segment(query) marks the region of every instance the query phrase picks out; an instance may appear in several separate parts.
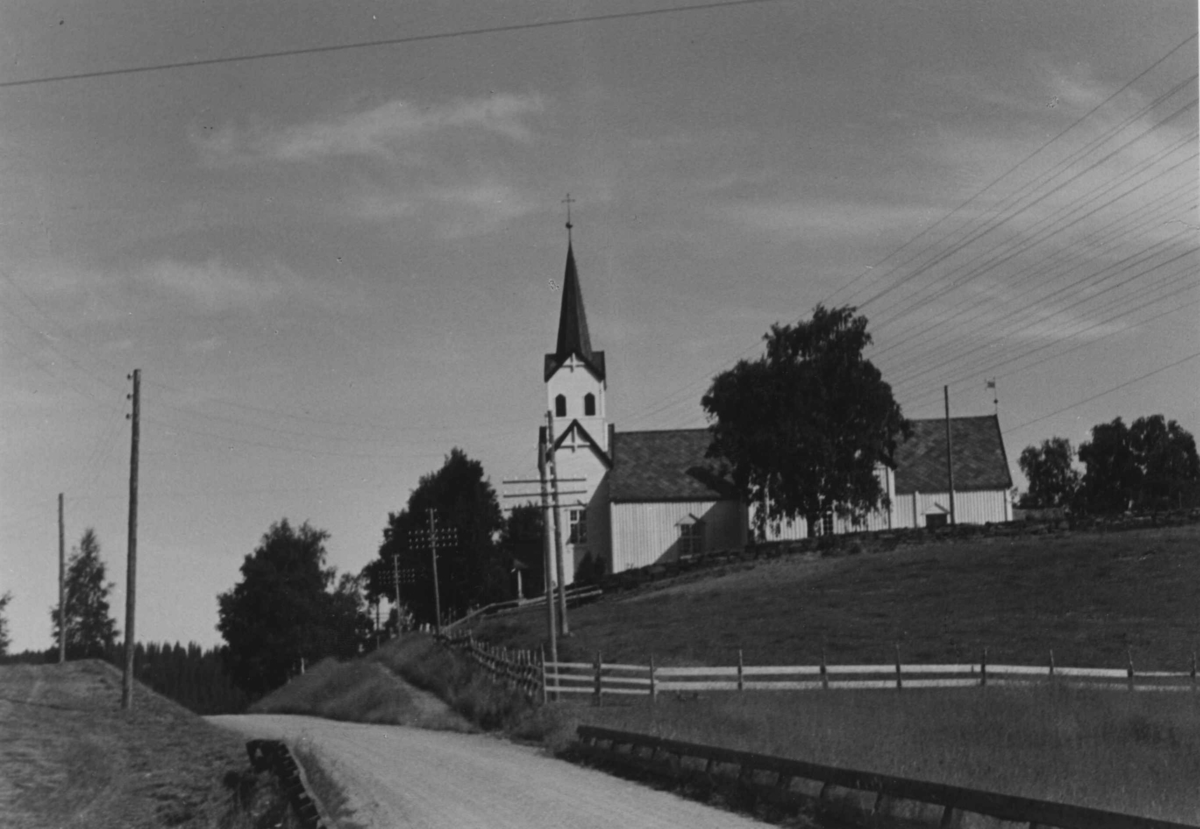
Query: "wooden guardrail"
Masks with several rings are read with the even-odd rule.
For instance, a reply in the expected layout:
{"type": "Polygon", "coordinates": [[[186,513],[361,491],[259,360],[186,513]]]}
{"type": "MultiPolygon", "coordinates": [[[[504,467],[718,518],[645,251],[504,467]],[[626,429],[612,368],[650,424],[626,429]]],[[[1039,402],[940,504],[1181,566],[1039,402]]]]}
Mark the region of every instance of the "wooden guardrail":
{"type": "Polygon", "coordinates": [[[890,801],[914,801],[942,808],[939,826],[950,826],[956,812],[969,812],[1009,821],[1026,823],[1031,827],[1057,827],[1061,829],[1197,829],[1184,824],[1002,794],[837,767],[590,726],[578,726],[579,752],[590,758],[674,779],[713,784],[722,772],[763,799],[792,806],[815,800],[818,809],[829,809],[835,787],[854,791],[874,799],[863,816],[870,818],[889,814],[890,801]],[[795,780],[819,783],[815,797],[793,789],[795,780]]]}
{"type": "Polygon", "coordinates": [[[1125,668],[1088,668],[1055,666],[1052,656],[1047,666],[989,664],[985,651],[980,662],[965,664],[903,664],[898,656],[892,665],[744,666],[739,650],[737,664],[725,666],[656,667],[651,659],[648,665],[603,662],[598,652],[593,662],[546,662],[545,667],[546,694],[591,695],[598,703],[603,695],[647,695],[653,700],[661,693],[693,694],[702,691],[716,691],[905,688],[940,688],[1026,685],[1051,681],[1077,686],[1142,691],[1198,690],[1196,656],[1187,671],[1136,671],[1131,656],[1125,668]]]}

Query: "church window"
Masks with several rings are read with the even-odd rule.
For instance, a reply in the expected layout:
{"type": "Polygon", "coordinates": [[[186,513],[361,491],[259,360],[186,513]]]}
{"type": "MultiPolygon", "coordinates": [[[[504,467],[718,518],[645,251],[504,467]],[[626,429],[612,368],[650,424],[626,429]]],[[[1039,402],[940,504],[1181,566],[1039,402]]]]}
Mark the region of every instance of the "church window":
{"type": "Polygon", "coordinates": [[[692,523],[680,524],[680,535],[678,547],[680,557],[685,557],[699,555],[704,552],[704,521],[696,521],[692,523]]]}
{"type": "Polygon", "coordinates": [[[587,544],[587,513],[586,508],[573,508],[568,511],[569,533],[568,543],[575,544],[587,544]]]}
{"type": "Polygon", "coordinates": [[[555,417],[565,417],[567,414],[567,407],[565,395],[560,394],[555,397],[555,417]]]}
{"type": "Polygon", "coordinates": [[[587,393],[584,397],[584,416],[595,416],[596,412],[596,402],[595,395],[591,393],[587,393]]]}

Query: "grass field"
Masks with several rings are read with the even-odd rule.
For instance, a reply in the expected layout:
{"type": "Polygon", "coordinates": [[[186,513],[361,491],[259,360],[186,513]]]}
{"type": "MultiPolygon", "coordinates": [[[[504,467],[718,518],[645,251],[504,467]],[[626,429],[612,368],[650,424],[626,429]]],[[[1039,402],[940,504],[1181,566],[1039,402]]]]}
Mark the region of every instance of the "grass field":
{"type": "Polygon", "coordinates": [[[129,829],[166,826],[248,829],[260,819],[274,820],[284,816],[283,802],[270,779],[252,776],[242,740],[211,725],[180,706],[137,685],[133,711],[120,711],[121,674],[108,663],[89,660],[58,665],[16,665],[0,667],[0,825],[33,829],[68,827],[123,827],[129,829]]]}
{"type": "MultiPolygon", "coordinates": [[[[976,662],[985,646],[991,663],[1046,665],[1052,648],[1057,666],[1125,667],[1130,651],[1138,670],[1188,670],[1200,637],[1200,526],[927,543],[887,551],[835,556],[809,554],[728,565],[714,573],[693,573],[571,611],[571,636],[559,644],[562,659],[587,662],[600,650],[606,661],[666,665],[733,665],[741,648],[746,665],[817,664],[824,650],[830,664],[891,663],[898,643],[905,663],[976,662]]],[[[580,721],[835,765],[1200,823],[1200,701],[1194,693],[1130,693],[1044,687],[1025,689],[710,693],[695,701],[675,701],[667,694],[656,707],[643,702],[597,709],[578,703],[555,706],[551,742],[562,743],[580,721]]],[[[488,619],[474,628],[479,639],[513,647],[537,647],[544,642],[544,617],[539,613],[488,619]]]]}
{"type": "MultiPolygon", "coordinates": [[[[599,649],[606,660],[645,663],[652,653],[658,665],[731,665],[742,649],[746,665],[817,664],[824,648],[830,663],[891,663],[898,643],[905,662],[976,662],[985,646],[991,662],[1046,665],[1051,648],[1058,666],[1124,667],[1131,649],[1137,669],[1186,670],[1200,641],[1200,525],[1172,528],[936,542],[879,552],[830,557],[808,554],[727,566],[715,574],[694,574],[571,611],[571,637],[559,643],[562,658],[590,660],[599,649]]],[[[478,637],[496,644],[536,648],[544,642],[544,616],[537,612],[485,620],[474,628],[478,637]]]]}
{"type": "Polygon", "coordinates": [[[698,743],[794,758],[800,760],[1074,804],[1200,825],[1200,697],[1191,693],[1128,693],[1058,687],[939,690],[715,693],[680,702],[667,695],[657,703],[593,708],[575,704],[558,706],[562,733],[582,722],[698,743]]]}

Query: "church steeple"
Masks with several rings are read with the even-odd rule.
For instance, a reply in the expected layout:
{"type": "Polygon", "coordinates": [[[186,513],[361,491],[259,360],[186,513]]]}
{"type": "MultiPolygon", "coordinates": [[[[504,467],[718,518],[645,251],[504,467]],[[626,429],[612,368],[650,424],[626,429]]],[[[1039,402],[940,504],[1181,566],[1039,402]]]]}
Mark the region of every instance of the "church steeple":
{"type": "MultiPolygon", "coordinates": [[[[545,380],[547,380],[574,355],[578,361],[587,366],[602,383],[605,379],[604,351],[594,351],[591,344],[583,298],[573,250],[573,243],[569,240],[562,290],[562,297],[555,353],[546,355],[545,366],[545,380]]],[[[568,231],[572,227],[568,219],[568,231]]]]}
{"type": "Polygon", "coordinates": [[[593,357],[582,294],[573,251],[573,246],[569,241],[563,285],[563,292],[555,357],[561,364],[572,352],[587,363],[593,362],[593,357]]]}

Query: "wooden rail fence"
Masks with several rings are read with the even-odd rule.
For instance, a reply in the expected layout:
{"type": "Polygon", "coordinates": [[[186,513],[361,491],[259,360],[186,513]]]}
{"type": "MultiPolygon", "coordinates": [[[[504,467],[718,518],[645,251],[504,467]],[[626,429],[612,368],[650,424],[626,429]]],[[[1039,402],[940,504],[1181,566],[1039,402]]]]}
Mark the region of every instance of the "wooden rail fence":
{"type": "Polygon", "coordinates": [[[547,685],[544,662],[540,652],[504,648],[477,641],[469,631],[452,631],[437,638],[440,642],[459,651],[499,682],[512,689],[520,690],[530,699],[543,699],[547,685]]]}
{"type": "Polygon", "coordinates": [[[651,659],[647,665],[602,662],[599,652],[592,662],[549,662],[544,665],[545,695],[591,695],[598,704],[603,695],[642,695],[654,700],[661,693],[695,694],[704,691],[791,690],[972,687],[1028,685],[1053,681],[1080,687],[1123,689],[1133,691],[1162,691],[1197,690],[1197,668],[1195,654],[1189,671],[1136,671],[1131,656],[1125,668],[1056,667],[1052,657],[1046,666],[989,664],[985,651],[980,662],[965,664],[902,664],[898,651],[895,663],[886,665],[746,666],[739,651],[737,665],[690,667],[656,667],[651,659]]]}
{"type": "Polygon", "coordinates": [[[927,824],[951,826],[956,813],[968,812],[1039,827],[1058,827],[1062,829],[1189,829],[1185,824],[1121,814],[1094,809],[822,765],[778,757],[690,743],[590,726],[577,728],[580,752],[589,758],[679,780],[689,780],[712,785],[723,772],[760,798],[788,806],[815,801],[819,810],[837,812],[844,818],[874,821],[883,818],[912,818],[912,803],[940,807],[941,814],[927,824]]]}

